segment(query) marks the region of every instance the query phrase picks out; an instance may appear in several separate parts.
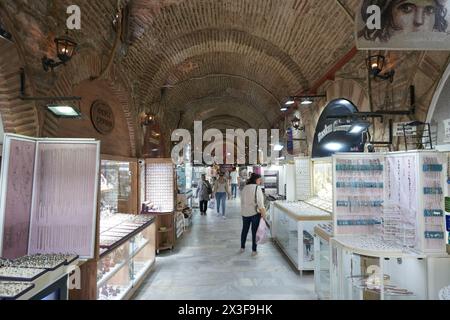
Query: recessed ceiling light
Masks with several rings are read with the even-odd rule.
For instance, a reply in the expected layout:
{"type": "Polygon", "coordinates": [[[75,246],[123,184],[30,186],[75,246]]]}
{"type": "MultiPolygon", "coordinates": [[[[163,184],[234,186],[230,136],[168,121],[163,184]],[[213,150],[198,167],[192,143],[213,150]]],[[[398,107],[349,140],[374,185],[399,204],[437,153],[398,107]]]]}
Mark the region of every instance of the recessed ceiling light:
{"type": "Polygon", "coordinates": [[[282,107],[280,110],[280,111],[285,112],[289,109],[286,107],[282,107]]]}
{"type": "Polygon", "coordinates": [[[47,110],[48,110],[54,115],[57,117],[62,118],[81,118],[81,112],[77,109],[71,106],[67,105],[60,105],[54,104],[52,105],[47,105],[47,110]]]}
{"type": "Polygon", "coordinates": [[[310,99],[306,99],[302,101],[301,104],[304,105],[309,105],[313,103],[314,102],[310,99]]]}

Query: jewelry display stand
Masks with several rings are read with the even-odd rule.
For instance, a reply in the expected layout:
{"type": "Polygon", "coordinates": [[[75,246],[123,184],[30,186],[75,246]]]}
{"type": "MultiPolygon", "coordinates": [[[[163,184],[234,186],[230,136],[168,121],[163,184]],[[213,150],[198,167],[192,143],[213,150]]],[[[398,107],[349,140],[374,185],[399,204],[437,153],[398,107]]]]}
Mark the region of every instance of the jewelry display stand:
{"type": "Polygon", "coordinates": [[[156,217],[156,250],[158,254],[162,250],[172,250],[175,245],[176,236],[175,233],[176,229],[175,220],[175,185],[176,181],[175,170],[172,159],[147,159],[145,162],[145,181],[142,182],[145,184],[145,203],[149,204],[144,212],[152,214],[156,217]]]}
{"type": "MultiPolygon", "coordinates": [[[[97,197],[100,156],[100,142],[92,139],[41,139],[9,134],[5,134],[2,164],[0,204],[0,257],[9,259],[8,266],[3,269],[2,276],[5,279],[24,277],[23,281],[28,283],[27,289],[14,297],[9,296],[3,298],[31,299],[45,293],[46,289],[61,283],[76,266],[87,260],[95,257],[97,197]],[[25,268],[45,269],[45,272],[26,280],[27,274],[19,272],[25,268]]],[[[12,294],[21,288],[10,281],[0,279],[3,292],[12,294]],[[11,286],[12,290],[7,289],[11,286]]],[[[60,299],[67,299],[69,289],[64,285],[64,290],[60,292],[60,299]]]]}
{"type": "Polygon", "coordinates": [[[82,259],[90,259],[95,257],[95,241],[98,181],[100,157],[100,142],[89,139],[40,139],[9,134],[5,135],[3,157],[3,169],[1,173],[0,232],[0,257],[14,259],[27,255],[38,254],[69,253],[78,255],[82,259]]]}
{"type": "Polygon", "coordinates": [[[450,284],[450,259],[445,250],[444,217],[444,188],[446,181],[447,162],[441,153],[430,151],[416,151],[381,154],[338,154],[333,157],[334,188],[333,193],[334,216],[333,223],[334,234],[330,241],[331,245],[331,298],[341,300],[437,299],[442,288],[450,284]]]}

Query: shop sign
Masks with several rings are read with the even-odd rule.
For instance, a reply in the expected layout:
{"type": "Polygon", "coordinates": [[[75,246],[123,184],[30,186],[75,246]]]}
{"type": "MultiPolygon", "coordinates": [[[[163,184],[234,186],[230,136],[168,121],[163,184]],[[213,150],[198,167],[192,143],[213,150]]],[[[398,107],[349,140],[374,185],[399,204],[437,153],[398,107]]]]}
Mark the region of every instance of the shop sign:
{"type": "Polygon", "coordinates": [[[320,143],[323,139],[324,138],[329,134],[333,132],[333,124],[329,124],[331,125],[326,125],[323,131],[319,132],[318,137],[318,142],[320,143]]]}
{"type": "Polygon", "coordinates": [[[115,127],[115,123],[114,114],[111,107],[106,103],[99,100],[94,102],[91,108],[91,116],[92,122],[96,130],[100,133],[106,135],[111,133],[115,127]]]}
{"type": "Polygon", "coordinates": [[[450,119],[446,119],[448,120],[444,120],[444,138],[443,142],[446,143],[450,143],[450,119]]]}
{"type": "MultiPolygon", "coordinates": [[[[397,122],[399,123],[394,123],[393,129],[393,133],[394,137],[402,137],[405,135],[404,132],[404,128],[403,126],[408,124],[411,122],[397,122]]],[[[407,126],[405,129],[406,136],[412,136],[416,135],[417,130],[416,127],[407,126]]]]}

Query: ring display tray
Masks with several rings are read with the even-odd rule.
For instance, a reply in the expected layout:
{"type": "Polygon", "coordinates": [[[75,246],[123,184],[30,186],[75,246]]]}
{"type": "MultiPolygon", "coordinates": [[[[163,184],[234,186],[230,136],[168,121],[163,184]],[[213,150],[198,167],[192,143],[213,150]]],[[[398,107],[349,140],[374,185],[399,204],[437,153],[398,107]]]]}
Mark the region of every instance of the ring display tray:
{"type": "Polygon", "coordinates": [[[50,271],[53,271],[61,267],[67,263],[66,258],[58,255],[36,255],[32,256],[27,256],[17,259],[13,261],[13,267],[29,268],[33,268],[46,269],[50,271]]]}
{"type": "Polygon", "coordinates": [[[0,281],[15,281],[19,282],[24,281],[29,282],[33,281],[48,272],[48,270],[44,269],[29,268],[13,267],[0,267],[0,281]]]}
{"type": "Polygon", "coordinates": [[[36,286],[32,283],[26,282],[16,282],[4,281],[0,281],[0,300],[16,300],[27,293],[35,287],[36,286]]]}

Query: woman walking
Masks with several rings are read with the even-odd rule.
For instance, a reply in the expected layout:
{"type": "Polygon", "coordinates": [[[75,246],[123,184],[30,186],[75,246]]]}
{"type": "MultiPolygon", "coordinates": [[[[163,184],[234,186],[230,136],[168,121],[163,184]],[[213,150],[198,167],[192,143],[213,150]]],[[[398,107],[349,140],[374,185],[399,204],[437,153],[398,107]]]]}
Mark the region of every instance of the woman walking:
{"type": "Polygon", "coordinates": [[[217,207],[217,212],[218,216],[222,216],[225,221],[226,218],[226,214],[225,216],[226,208],[226,200],[231,198],[231,196],[228,183],[224,176],[224,173],[220,173],[219,177],[216,181],[215,180],[213,192],[214,191],[217,207]]]}
{"type": "Polygon", "coordinates": [[[210,184],[207,180],[205,174],[202,174],[201,179],[198,184],[197,193],[197,197],[199,200],[200,211],[201,215],[207,215],[208,203],[210,199],[212,192],[212,188],[210,184]]]}
{"type": "Polygon", "coordinates": [[[241,237],[241,254],[245,251],[247,236],[251,225],[252,233],[252,256],[257,256],[257,249],[256,236],[261,218],[266,218],[266,210],[264,204],[264,195],[261,186],[262,182],[261,175],[253,173],[243,190],[241,194],[241,214],[243,218],[243,227],[241,237]]]}

